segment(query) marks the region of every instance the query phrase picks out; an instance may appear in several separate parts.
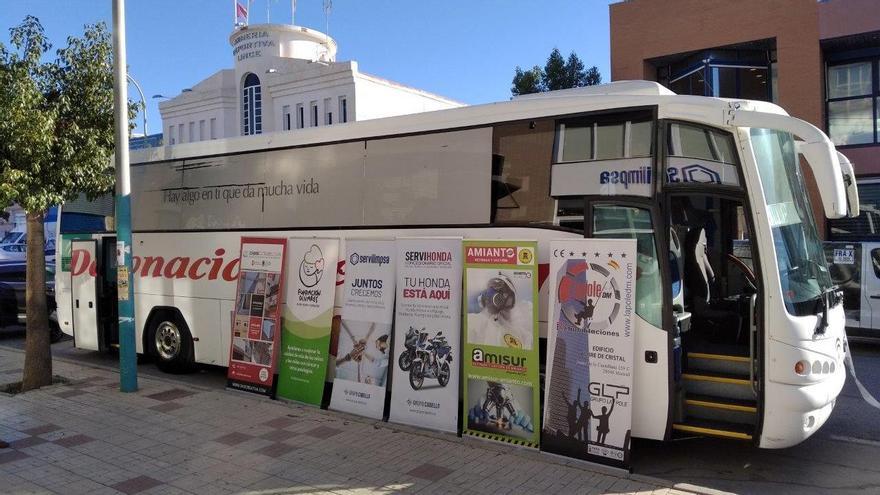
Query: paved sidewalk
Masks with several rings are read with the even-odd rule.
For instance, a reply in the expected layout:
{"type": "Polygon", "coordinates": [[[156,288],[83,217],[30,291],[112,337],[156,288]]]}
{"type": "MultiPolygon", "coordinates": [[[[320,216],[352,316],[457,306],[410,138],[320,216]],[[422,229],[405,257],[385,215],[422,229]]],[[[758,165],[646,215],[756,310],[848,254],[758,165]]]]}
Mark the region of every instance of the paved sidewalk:
{"type": "MultiPolygon", "coordinates": [[[[675,494],[685,493],[651,478],[619,476],[579,463],[475,440],[458,438],[232,392],[191,387],[169,378],[139,377],[140,391],[131,395],[118,392],[118,375],[109,370],[55,360],[55,373],[73,381],[68,385],[58,385],[15,396],[0,394],[0,437],[13,445],[0,451],[0,493],[127,494],[267,494],[468,493],[646,493],[675,494]]],[[[0,347],[0,384],[19,380],[24,353],[0,347]]]]}

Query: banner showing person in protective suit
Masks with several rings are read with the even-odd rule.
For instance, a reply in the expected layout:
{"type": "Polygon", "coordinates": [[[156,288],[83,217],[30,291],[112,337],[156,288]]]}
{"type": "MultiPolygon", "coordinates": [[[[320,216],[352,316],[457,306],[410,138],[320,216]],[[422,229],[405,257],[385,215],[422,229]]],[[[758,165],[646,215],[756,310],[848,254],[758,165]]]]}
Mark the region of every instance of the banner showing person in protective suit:
{"type": "Polygon", "coordinates": [[[536,253],[537,243],[533,241],[465,241],[464,246],[465,263],[464,340],[464,434],[535,447],[539,444],[538,418],[539,408],[539,365],[537,325],[537,293],[538,289],[536,253]]]}

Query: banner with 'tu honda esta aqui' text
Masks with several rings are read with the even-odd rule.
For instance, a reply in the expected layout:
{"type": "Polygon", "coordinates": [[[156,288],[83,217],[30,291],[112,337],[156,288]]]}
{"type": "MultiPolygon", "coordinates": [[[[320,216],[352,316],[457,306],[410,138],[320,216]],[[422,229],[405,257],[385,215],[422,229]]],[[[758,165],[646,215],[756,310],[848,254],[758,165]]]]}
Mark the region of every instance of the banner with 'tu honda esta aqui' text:
{"type": "Polygon", "coordinates": [[[228,387],[266,395],[272,395],[278,345],[284,282],[287,239],[280,238],[241,237],[240,268],[234,311],[232,317],[232,333],[228,371],[228,387]]]}
{"type": "Polygon", "coordinates": [[[346,259],[341,326],[336,363],[336,371],[329,408],[377,419],[383,419],[387,376],[390,359],[395,291],[395,275],[396,249],[394,240],[370,240],[346,239],[346,259]]]}
{"type": "Polygon", "coordinates": [[[461,340],[461,238],[398,238],[397,243],[397,289],[393,362],[393,383],[389,417],[390,421],[456,433],[458,426],[458,411],[461,340]]]}
{"type": "Polygon", "coordinates": [[[302,402],[320,407],[323,396],[327,371],[336,286],[339,240],[334,238],[290,238],[288,242],[288,288],[285,302],[279,364],[279,381],[276,394],[282,398],[302,402]]]}
{"type": "Polygon", "coordinates": [[[629,466],[631,433],[636,274],[636,239],[583,239],[551,241],[550,247],[549,302],[547,368],[542,435],[542,449],[549,452],[625,468],[629,466]]]}
{"type": "Polygon", "coordinates": [[[539,430],[535,427],[539,417],[539,353],[537,320],[538,296],[537,243],[533,241],[468,241],[464,241],[465,316],[464,322],[463,381],[464,434],[532,447],[539,447],[539,430]]]}

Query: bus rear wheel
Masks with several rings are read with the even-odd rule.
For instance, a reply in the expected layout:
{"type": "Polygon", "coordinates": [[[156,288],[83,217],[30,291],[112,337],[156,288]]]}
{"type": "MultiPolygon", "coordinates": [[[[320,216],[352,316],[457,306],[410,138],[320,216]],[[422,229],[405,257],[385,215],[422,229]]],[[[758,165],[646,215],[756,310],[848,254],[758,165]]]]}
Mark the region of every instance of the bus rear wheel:
{"type": "Polygon", "coordinates": [[[147,340],[150,349],[150,353],[156,360],[157,367],[164,372],[173,373],[184,373],[192,371],[194,363],[193,354],[193,346],[191,334],[185,324],[173,316],[167,314],[163,314],[155,318],[147,340]]]}

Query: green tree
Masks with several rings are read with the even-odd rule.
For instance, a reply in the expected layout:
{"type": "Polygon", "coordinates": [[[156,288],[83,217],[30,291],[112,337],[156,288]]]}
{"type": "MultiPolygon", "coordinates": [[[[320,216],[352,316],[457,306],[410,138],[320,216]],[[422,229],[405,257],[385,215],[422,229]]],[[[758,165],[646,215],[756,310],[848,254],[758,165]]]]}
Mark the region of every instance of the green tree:
{"type": "Polygon", "coordinates": [[[542,80],[545,91],[550,91],[569,88],[568,81],[568,73],[565,60],[558,49],[554,47],[544,66],[542,80]]]}
{"type": "Polygon", "coordinates": [[[515,74],[513,79],[511,91],[514,96],[535,93],[543,91],[542,80],[543,71],[539,66],[535,66],[531,69],[527,71],[523,71],[518,65],[515,69],[515,74]]]}
{"type": "Polygon", "coordinates": [[[516,67],[511,90],[512,96],[548,91],[601,84],[601,75],[596,65],[585,70],[585,64],[574,52],[570,52],[567,61],[562,55],[558,48],[554,48],[548,58],[543,68],[536,66],[527,71],[522,70],[520,66],[516,67]]]}
{"type": "Polygon", "coordinates": [[[596,66],[593,66],[586,70],[582,86],[586,86],[595,85],[601,84],[602,80],[601,74],[596,66]]]}
{"type": "Polygon", "coordinates": [[[22,389],[28,390],[51,384],[52,365],[45,285],[44,216],[49,207],[76,198],[81,191],[91,198],[111,190],[114,180],[111,156],[114,148],[112,54],[109,34],[104,24],[86,25],[83,37],[68,37],[68,47],[57,50],[55,60],[44,59],[51,46],[38,19],[28,15],[21,24],[10,29],[10,48],[0,44],[0,178],[0,205],[19,204],[27,214],[27,331],[22,389]]]}

